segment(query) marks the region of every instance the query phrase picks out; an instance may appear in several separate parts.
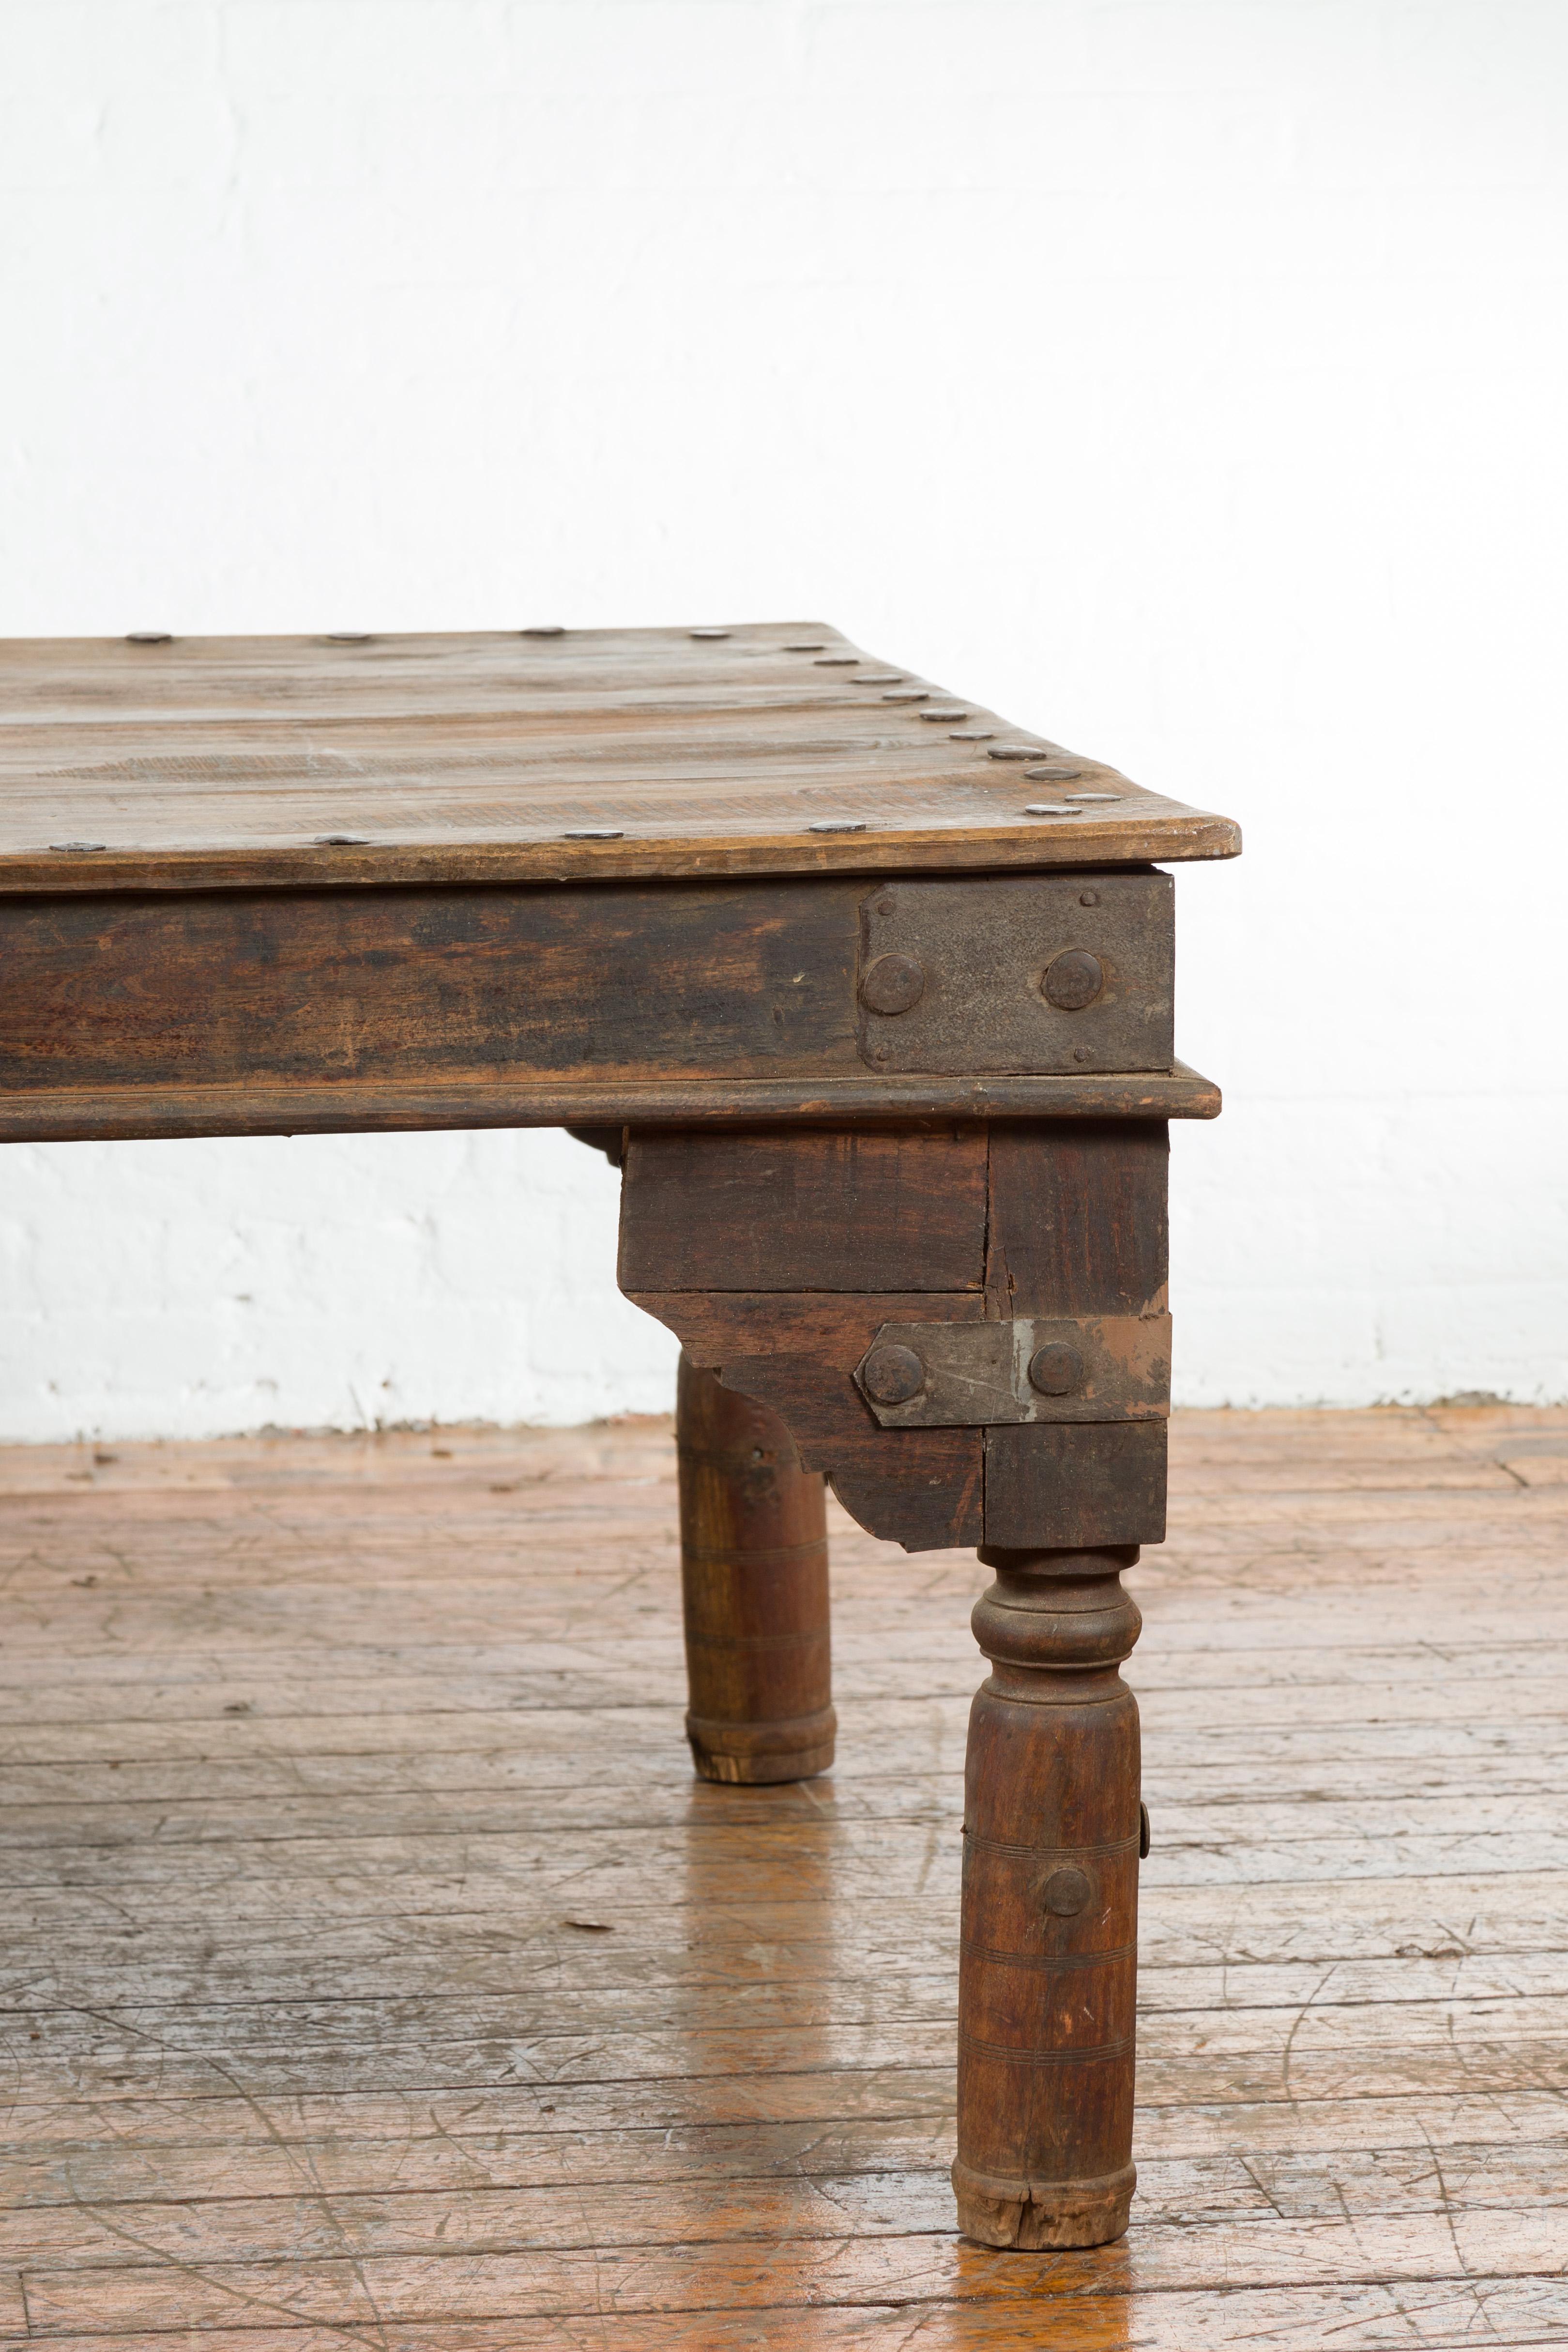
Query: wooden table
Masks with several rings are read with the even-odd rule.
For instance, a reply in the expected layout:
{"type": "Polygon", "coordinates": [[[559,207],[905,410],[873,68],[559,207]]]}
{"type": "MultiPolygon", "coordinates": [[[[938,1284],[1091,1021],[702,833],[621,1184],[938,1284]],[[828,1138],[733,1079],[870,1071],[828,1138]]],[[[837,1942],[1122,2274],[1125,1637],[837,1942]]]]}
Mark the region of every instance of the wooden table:
{"type": "Polygon", "coordinates": [[[958,2221],[993,2246],[1093,2245],[1125,2229],[1130,2199],[1139,1789],[1137,1706],[1118,1674],[1140,1623],[1119,1571],[1163,1535],[1170,1326],[1166,1310],[1166,1121],[1217,1114],[1216,1089],[1173,1057],[1173,884],[1154,862],[1236,855],[1238,831],[854,647],[821,624],[436,636],[27,642],[3,646],[0,916],[7,984],[0,1056],[3,1140],[563,1124],[623,1168],[620,1285],[683,1342],[678,1426],[693,1754],[708,1777],[750,1782],[820,1771],[832,1759],[821,1476],[862,1525],[914,1550],[974,1543],[996,1575],[973,1620],[990,1668],[970,1720],[960,1985],[958,2221]]]}

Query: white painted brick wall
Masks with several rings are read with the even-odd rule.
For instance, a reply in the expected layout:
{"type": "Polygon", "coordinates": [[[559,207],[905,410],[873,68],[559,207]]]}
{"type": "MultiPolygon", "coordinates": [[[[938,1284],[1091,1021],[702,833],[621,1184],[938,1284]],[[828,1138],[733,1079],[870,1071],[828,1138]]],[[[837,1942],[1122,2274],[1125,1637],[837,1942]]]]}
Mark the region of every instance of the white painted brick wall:
{"type": "MultiPolygon", "coordinates": [[[[1177,1130],[1174,1178],[1179,1390],[1205,1402],[1568,1394],[1568,1128],[1563,1044],[1563,568],[1568,506],[1568,10],[1532,0],[0,0],[1,629],[16,633],[438,626],[815,615],[1247,826],[1242,865],[1181,875],[1180,1042],[1228,1090],[1218,1128],[1177,1130]]],[[[612,1291],[614,1178],[566,1138],[493,1135],[12,1149],[0,1154],[0,1437],[180,1433],[415,1417],[563,1420],[668,1399],[671,1348],[612,1291]]]]}

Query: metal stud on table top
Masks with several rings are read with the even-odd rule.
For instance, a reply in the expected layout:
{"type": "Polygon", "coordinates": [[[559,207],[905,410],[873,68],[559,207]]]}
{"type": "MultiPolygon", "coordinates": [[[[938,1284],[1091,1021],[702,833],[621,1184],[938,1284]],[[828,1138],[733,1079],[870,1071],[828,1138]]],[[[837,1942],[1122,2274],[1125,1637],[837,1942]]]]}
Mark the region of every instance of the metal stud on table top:
{"type": "Polygon", "coordinates": [[[134,645],[144,646],[167,644],[172,642],[172,633],[153,630],[143,630],[126,633],[125,642],[134,645]]]}
{"type": "Polygon", "coordinates": [[[47,845],[52,853],[66,854],[86,854],[100,852],[106,848],[106,845],[100,842],[79,840],[53,842],[47,845]]]}
{"type": "Polygon", "coordinates": [[[690,628],[687,634],[691,638],[700,640],[714,640],[728,638],[732,633],[728,628],[714,626],[690,628]]]}
{"type": "Polygon", "coordinates": [[[363,632],[325,632],[325,642],[332,644],[348,645],[356,645],[371,642],[371,633],[363,632]]]}
{"type": "Polygon", "coordinates": [[[600,841],[618,840],[624,837],[623,830],[605,827],[589,827],[567,830],[561,837],[568,840],[600,841]]]}
{"type": "Polygon", "coordinates": [[[820,653],[825,650],[825,640],[789,642],[781,649],[788,653],[820,653]]]}
{"type": "Polygon", "coordinates": [[[334,833],[313,837],[317,845],[369,845],[371,837],[343,833],[334,833]]]}
{"type": "Polygon", "coordinates": [[[853,655],[832,655],[819,656],[812,666],[818,667],[859,667],[860,656],[853,655]]]}
{"type": "Polygon", "coordinates": [[[918,716],[922,720],[931,723],[948,722],[967,718],[967,711],[960,708],[938,705],[918,712],[918,716]]]}
{"type": "Polygon", "coordinates": [[[1015,741],[1004,741],[992,744],[987,755],[990,759],[1004,761],[1038,761],[1049,756],[1047,747],[1041,744],[1015,741]]]}
{"type": "Polygon", "coordinates": [[[536,625],[521,628],[517,633],[522,636],[538,638],[551,638],[564,635],[566,632],[563,625],[536,625]]]}
{"type": "Polygon", "coordinates": [[[866,828],[865,821],[831,820],[810,822],[806,829],[817,834],[848,834],[863,832],[866,828]]]}
{"type": "Polygon", "coordinates": [[[849,682],[854,684],[865,686],[895,686],[906,683],[906,674],[889,671],[866,671],[849,682]]]}
{"type": "Polygon", "coordinates": [[[1039,765],[1025,769],[1025,779],[1030,781],[1068,782],[1082,775],[1085,772],[1080,767],[1062,767],[1052,765],[1039,765]]]}

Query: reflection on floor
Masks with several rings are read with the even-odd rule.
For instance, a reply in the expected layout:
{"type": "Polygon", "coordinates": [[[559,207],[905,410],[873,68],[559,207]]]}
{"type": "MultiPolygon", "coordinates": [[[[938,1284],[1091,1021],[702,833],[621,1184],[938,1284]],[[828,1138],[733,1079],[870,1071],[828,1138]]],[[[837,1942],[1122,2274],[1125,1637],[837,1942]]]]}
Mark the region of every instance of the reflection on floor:
{"type": "Polygon", "coordinates": [[[1137,2200],[1128,2239],[1093,2255],[990,2255],[955,2238],[948,2189],[960,1772],[967,1702],[980,1673],[966,1615],[984,1575],[969,1554],[905,1559],[833,1517],[839,1768],[818,1783],[758,1792],[695,1785],[684,1750],[673,1452],[665,1424],[0,1453],[6,2094],[0,2342],[234,2352],[648,2352],[737,2347],[1159,2347],[1159,2352],[1568,2343],[1567,1413],[1477,1410],[1178,1416],[1171,1540],[1130,1575],[1147,1622],[1127,1674],[1142,1697],[1154,1851],[1145,1870],[1137,2200]]]}

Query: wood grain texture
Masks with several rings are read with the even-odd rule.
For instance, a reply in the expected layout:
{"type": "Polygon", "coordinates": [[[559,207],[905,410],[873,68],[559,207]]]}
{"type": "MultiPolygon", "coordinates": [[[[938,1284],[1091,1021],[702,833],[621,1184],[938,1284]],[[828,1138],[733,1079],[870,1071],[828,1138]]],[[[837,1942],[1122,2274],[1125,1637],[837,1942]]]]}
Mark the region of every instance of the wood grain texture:
{"type": "Polygon", "coordinates": [[[1139,1720],[1136,1701],[1117,1672],[1142,1630],[1138,1608],[1119,1582],[1136,1550],[1014,1550],[988,1545],[980,1555],[997,1579],[974,1609],[972,1630],[992,1668],[972,1704],[967,1753],[957,2055],[957,2150],[952,2173],[961,2231],[984,2245],[1039,2250],[1104,2246],[1125,2232],[1136,2172],[1132,2159],[1140,1820],[1139,1720]]]}
{"type": "Polygon", "coordinates": [[[853,995],[859,886],[852,881],[762,883],[747,887],[588,887],[578,890],[464,888],[144,893],[66,898],[0,898],[0,946],[9,978],[7,1019],[0,1037],[0,1093],[71,1086],[271,1086],[322,1079],[372,1088],[672,1080],[694,1077],[794,1078],[859,1075],[853,995]]]}
{"type": "MultiPolygon", "coordinates": [[[[1085,1120],[993,1126],[989,1132],[987,1309],[998,1317],[1161,1313],[1166,1308],[1168,1249],[1166,1131],[1162,1122],[1085,1120]]],[[[1166,1433],[1158,1423],[1123,1426],[993,1428],[985,1433],[986,1541],[1002,1547],[1158,1544],[1166,1533],[1166,1433]]]]}
{"type": "Polygon", "coordinates": [[[1044,1424],[986,1429],[984,1435],[985,1541],[1014,1549],[1038,1545],[1158,1544],[1164,1540],[1166,1524],[1167,1432],[1163,1421],[1134,1423],[1044,1424]]]}
{"type": "Polygon", "coordinates": [[[633,1135],[625,1152],[619,1279],[628,1294],[685,1291],[726,1293],[978,1291],[984,1279],[987,1208],[987,1138],[984,1127],[937,1127],[885,1133],[777,1130],[719,1136],[633,1135]]]}
{"type": "Polygon", "coordinates": [[[0,2341],[120,2352],[326,2352],[359,2341],[401,2352],[751,2352],[789,2334],[822,2347],[1171,2352],[1553,2345],[1568,2332],[1562,2252],[1568,2191],[1568,1843],[1562,1839],[1568,1636],[1568,1412],[1176,1415],[1170,1539],[1124,1574],[1145,1618],[1135,1659],[1155,1849],[1142,1871],[1136,2227],[1118,2247],[996,2257],[955,2238],[949,2203],[963,1748],[976,1653],[964,1619],[986,1572],[960,1553],[908,1563],[833,1515],[840,1756],[831,1777],[772,1790],[694,1785],[684,1744],[675,1462],[667,1425],[15,1450],[0,1455],[8,1641],[0,1657],[0,1988],[10,2074],[0,2154],[0,2341]]]}
{"type": "Polygon", "coordinates": [[[1091,1116],[1208,1119],[1218,1116],[1222,1098],[1214,1083],[1177,1062],[1172,1074],[1040,1076],[968,1081],[901,1077],[746,1079],[499,1078],[481,1074],[458,1080],[385,1083],[352,1078],[103,1086],[86,1088],[34,1086],[0,1095],[0,1140],[132,1139],[204,1135],[360,1132],[538,1125],[731,1126],[791,1118],[828,1124],[896,1125],[927,1115],[956,1119],[1091,1116]]]}
{"type": "MultiPolygon", "coordinates": [[[[986,1080],[986,1007],[956,1002],[949,1015],[966,1053],[917,1075],[868,1068],[856,992],[863,881],[822,877],[745,884],[591,884],[576,889],[492,887],[0,895],[0,952],[7,975],[7,1015],[0,1039],[0,1138],[45,1139],[99,1134],[291,1131],[299,1128],[724,1118],[841,1104],[858,1116],[991,1103],[1030,1109],[1216,1109],[1212,1090],[1135,1035],[1079,1032],[1078,1067],[1064,1071],[1064,1047],[1042,1034],[1000,1079],[986,1080]]],[[[1008,984],[1040,1004],[1028,922],[1022,925],[1008,984]]],[[[1049,929],[1048,885],[1018,876],[1004,887],[1049,929]]],[[[1146,896],[1145,877],[1102,877],[1097,899],[1120,887],[1146,896]]],[[[924,886],[927,906],[967,886],[941,880],[924,886]]]]}
{"type": "Polygon", "coordinates": [[[829,1573],[824,1492],[821,1478],[803,1466],[787,1426],[767,1408],[730,1391],[683,1352],[678,1370],[676,1414],[684,1620],[688,1682],[687,1735],[697,1772],[709,1782],[753,1785],[789,1782],[821,1774],[832,1763],[835,1721],[831,1702],[829,1573]]]}
{"type": "Polygon", "coordinates": [[[373,637],[350,644],[305,637],[0,642],[0,890],[73,890],[523,881],[1124,864],[1237,854],[1235,824],[1148,793],[1109,769],[967,703],[951,724],[922,718],[961,700],[852,646],[823,624],[748,625],[706,639],[682,629],[373,637]],[[1012,743],[1034,746],[1044,778],[988,754],[1012,743]],[[1115,795],[1067,814],[1074,791],[1115,795]],[[1031,818],[1029,803],[1060,804],[1064,814],[1031,818]]]}
{"type": "Polygon", "coordinates": [[[1166,1197],[1168,1142],[1163,1123],[1084,1120],[999,1127],[990,1138],[987,1288],[998,1315],[1063,1315],[1158,1312],[1165,1307],[1168,1247],[1166,1197]]]}

